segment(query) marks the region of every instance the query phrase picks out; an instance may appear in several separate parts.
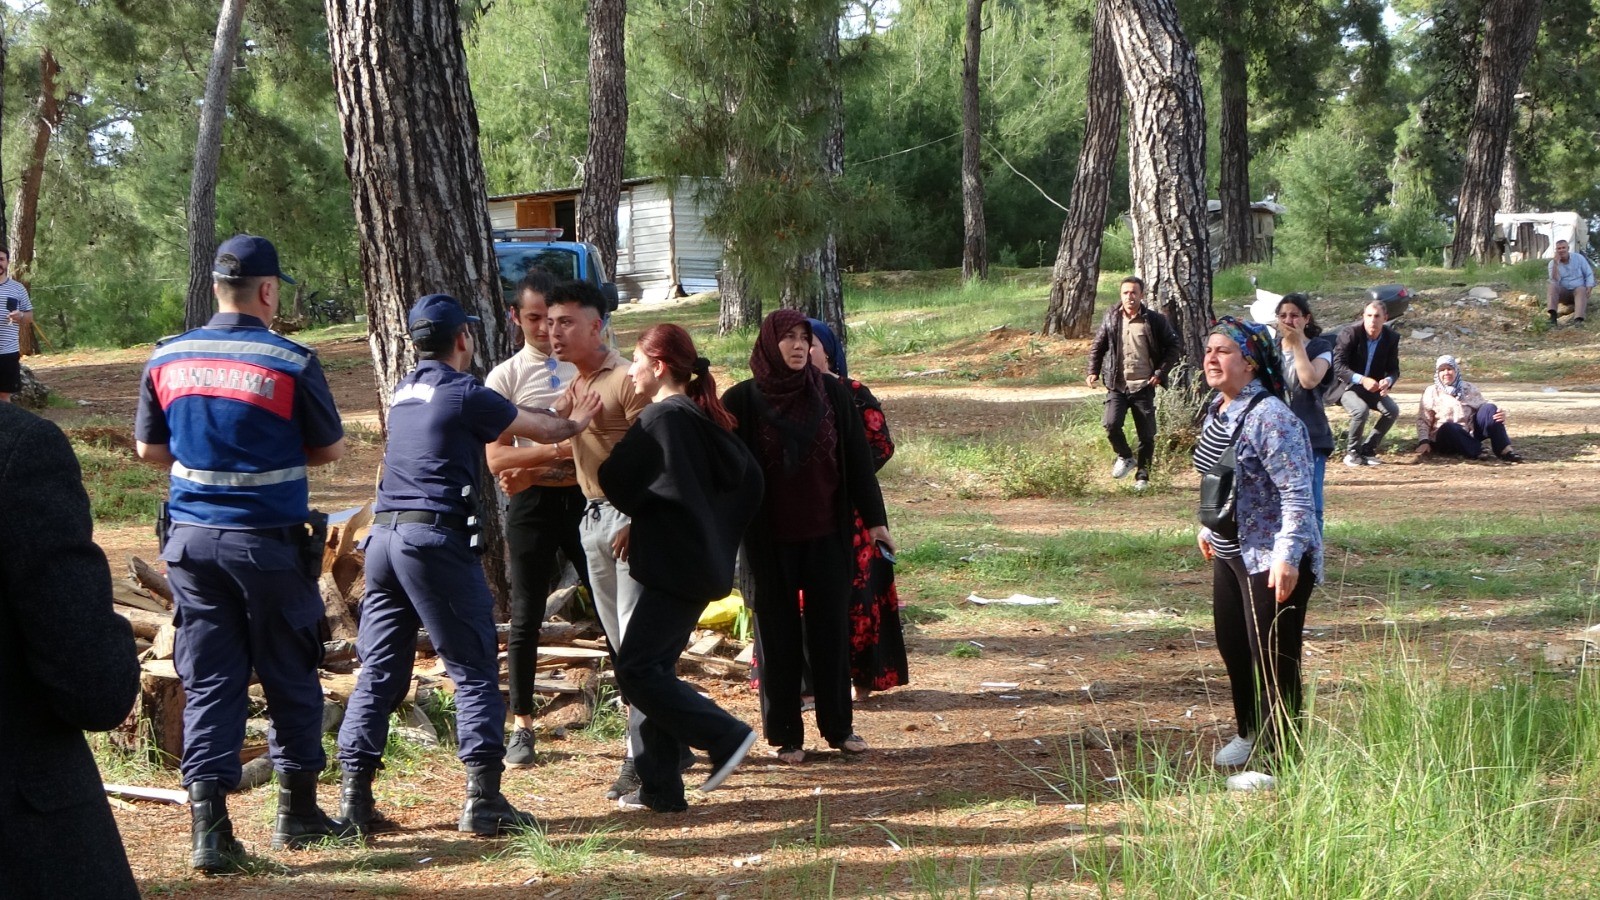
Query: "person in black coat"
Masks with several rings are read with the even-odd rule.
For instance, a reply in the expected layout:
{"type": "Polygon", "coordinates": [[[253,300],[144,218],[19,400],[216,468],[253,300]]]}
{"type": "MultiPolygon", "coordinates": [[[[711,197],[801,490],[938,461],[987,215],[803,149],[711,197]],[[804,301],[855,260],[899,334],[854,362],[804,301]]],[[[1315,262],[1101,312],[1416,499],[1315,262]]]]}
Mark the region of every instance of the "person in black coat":
{"type": "Polygon", "coordinates": [[[93,543],[90,510],[78,463],[66,438],[55,425],[8,403],[0,403],[0,495],[23,524],[9,531],[5,552],[0,554],[0,632],[14,642],[0,653],[0,897],[137,898],[138,892],[84,732],[109,730],[124,721],[137,696],[139,670],[129,623],[113,613],[109,567],[102,551],[93,543]]]}
{"type": "Polygon", "coordinates": [[[644,716],[635,766],[641,787],[618,798],[619,808],[678,812],[687,809],[679,759],[684,747],[693,746],[710,753],[713,772],[699,790],[713,791],[735,770],[756,740],[754,731],[676,677],[676,664],[707,604],[730,593],[740,538],[760,502],[763,484],[759,467],[744,444],[730,432],[735,421],[719,401],[707,359],[697,356],[691,337],[679,325],[663,324],[647,329],[638,341],[629,375],[639,395],[653,399],[597,471],[608,501],[632,520],[627,562],[643,590],[616,655],[617,678],[626,696],[644,716]]]}
{"type": "Polygon", "coordinates": [[[1171,370],[1181,358],[1178,337],[1165,316],[1144,304],[1144,281],[1136,276],[1129,276],[1119,285],[1120,303],[1107,312],[1092,341],[1086,383],[1091,388],[1102,384],[1107,392],[1102,424],[1117,458],[1111,473],[1116,479],[1135,471],[1135,490],[1147,489],[1157,427],[1155,388],[1166,384],[1171,370]],[[1124,431],[1124,419],[1131,408],[1139,446],[1130,449],[1124,431]]]}
{"type": "Polygon", "coordinates": [[[817,726],[828,745],[849,755],[867,751],[867,743],[853,731],[849,662],[849,608],[854,568],[850,554],[855,510],[872,538],[894,551],[871,453],[859,414],[847,389],[837,379],[825,378],[811,361],[812,331],[802,312],[783,309],[766,317],[750,357],[753,378],[733,386],[723,400],[738,421],[737,431],[761,465],[767,488],[760,509],[745,535],[744,548],[753,583],[751,596],[762,653],[760,689],[764,735],[786,763],[804,762],[801,686],[803,659],[809,658],[814,682],[817,726]]]}
{"type": "Polygon", "coordinates": [[[1353,467],[1380,465],[1376,455],[1384,436],[1398,418],[1399,407],[1390,394],[1399,377],[1399,333],[1386,326],[1387,310],[1381,301],[1373,301],[1364,308],[1362,321],[1342,328],[1336,341],[1333,358],[1334,378],[1325,395],[1326,404],[1340,403],[1351,416],[1345,464],[1353,467]],[[1381,412],[1370,439],[1362,440],[1369,416],[1375,409],[1381,412]]]}

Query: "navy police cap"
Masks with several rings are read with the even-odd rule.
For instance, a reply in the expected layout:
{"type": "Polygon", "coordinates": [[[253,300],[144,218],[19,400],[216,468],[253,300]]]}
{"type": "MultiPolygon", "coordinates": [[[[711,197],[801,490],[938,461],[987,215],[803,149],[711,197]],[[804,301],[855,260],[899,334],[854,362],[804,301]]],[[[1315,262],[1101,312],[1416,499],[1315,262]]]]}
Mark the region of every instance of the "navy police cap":
{"type": "Polygon", "coordinates": [[[454,335],[462,325],[469,323],[477,324],[481,321],[480,317],[467,315],[458,300],[449,294],[437,293],[422,297],[413,305],[408,318],[408,329],[414,342],[426,343],[435,334],[454,335]]]}
{"type": "Polygon", "coordinates": [[[292,284],[297,283],[281,271],[278,254],[273,244],[264,237],[246,234],[238,234],[224,241],[217,249],[213,270],[215,275],[227,278],[238,278],[268,276],[277,277],[292,284]]]}

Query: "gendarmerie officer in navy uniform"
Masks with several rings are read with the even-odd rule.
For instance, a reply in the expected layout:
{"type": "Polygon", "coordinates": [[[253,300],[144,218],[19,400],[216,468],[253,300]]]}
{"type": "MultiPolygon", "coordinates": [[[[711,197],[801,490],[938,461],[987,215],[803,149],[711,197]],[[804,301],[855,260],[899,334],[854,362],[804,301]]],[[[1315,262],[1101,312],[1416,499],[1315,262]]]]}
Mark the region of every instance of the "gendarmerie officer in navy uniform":
{"type": "Polygon", "coordinates": [[[320,571],[321,541],[309,532],[307,467],[334,462],[346,451],[340,418],[314,350],[267,330],[279,307],[280,262],[274,246],[261,236],[237,235],[220,244],[215,258],[213,287],[220,310],[206,325],[159,344],[145,370],[136,422],[137,453],[142,459],[171,467],[170,496],[162,559],[166,561],[175,599],[175,662],[186,696],[181,774],[191,799],[194,868],[212,874],[233,868],[244,858],[226,810],[225,797],[240,781],[248,686],[253,668],[262,685],[270,719],[269,750],[280,784],[273,848],[301,847],[339,833],[316,803],[317,777],[327,764],[321,738],[324,702],[316,671],[323,651],[318,628],[324,612],[312,573],[320,571]]]}
{"type": "Polygon", "coordinates": [[[339,734],[339,758],[344,770],[341,817],[365,833],[377,822],[371,786],[386,744],[390,717],[409,691],[419,628],[425,626],[455,685],[460,758],[467,768],[466,799],[458,829],[485,837],[534,822],[533,817],[512,807],[499,790],[503,771],[505,707],[499,689],[499,668],[492,599],[476,552],[477,488],[485,445],[507,434],[555,444],[588,426],[599,403],[595,396],[575,397],[572,420],[518,408],[471,375],[476,323],[452,296],[434,293],[418,300],[409,314],[409,331],[421,362],[393,390],[388,417],[389,434],[371,534],[365,543],[366,585],[357,651],[363,665],[339,734]]]}

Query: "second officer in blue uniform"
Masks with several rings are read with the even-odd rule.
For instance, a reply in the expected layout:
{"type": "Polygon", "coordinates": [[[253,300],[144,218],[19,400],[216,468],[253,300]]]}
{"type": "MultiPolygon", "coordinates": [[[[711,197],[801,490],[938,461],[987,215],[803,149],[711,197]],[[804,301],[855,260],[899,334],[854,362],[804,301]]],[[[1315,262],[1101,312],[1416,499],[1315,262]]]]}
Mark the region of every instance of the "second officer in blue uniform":
{"type": "Polygon", "coordinates": [[[371,785],[386,745],[390,716],[409,691],[419,628],[425,626],[455,686],[460,758],[467,769],[466,798],[458,829],[483,836],[534,823],[533,817],[514,808],[499,790],[503,770],[505,707],[499,689],[499,668],[492,599],[475,549],[476,493],[485,445],[507,434],[555,444],[588,426],[598,404],[597,397],[575,398],[572,420],[519,409],[471,375],[477,317],[468,317],[453,296],[433,293],[418,300],[409,315],[409,332],[421,362],[394,388],[388,415],[389,433],[372,531],[365,548],[366,585],[357,650],[363,666],[339,734],[339,758],[344,770],[341,810],[344,820],[366,832],[376,821],[371,785]]]}

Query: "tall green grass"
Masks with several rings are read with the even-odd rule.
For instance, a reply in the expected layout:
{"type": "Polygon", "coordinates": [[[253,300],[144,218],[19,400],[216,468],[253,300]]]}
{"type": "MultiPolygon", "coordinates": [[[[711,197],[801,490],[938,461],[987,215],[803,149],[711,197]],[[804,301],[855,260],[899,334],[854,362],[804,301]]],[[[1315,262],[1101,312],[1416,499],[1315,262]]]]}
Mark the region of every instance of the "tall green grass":
{"type": "MultiPolygon", "coordinates": [[[[1107,896],[1152,897],[1431,898],[1592,897],[1600,880],[1600,685],[1592,670],[1573,680],[1523,676],[1492,684],[1449,683],[1444,666],[1409,663],[1401,646],[1359,686],[1324,704],[1332,714],[1310,719],[1297,754],[1278,769],[1278,790],[1264,795],[1232,795],[1199,781],[1181,796],[1159,791],[1128,797],[1132,820],[1124,838],[1102,840],[1083,861],[1107,896]]],[[[1180,764],[1169,760],[1157,773],[1178,787],[1180,764]]]]}

